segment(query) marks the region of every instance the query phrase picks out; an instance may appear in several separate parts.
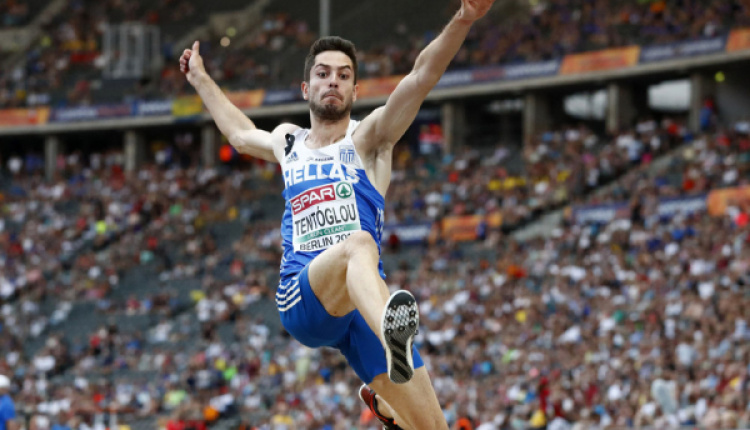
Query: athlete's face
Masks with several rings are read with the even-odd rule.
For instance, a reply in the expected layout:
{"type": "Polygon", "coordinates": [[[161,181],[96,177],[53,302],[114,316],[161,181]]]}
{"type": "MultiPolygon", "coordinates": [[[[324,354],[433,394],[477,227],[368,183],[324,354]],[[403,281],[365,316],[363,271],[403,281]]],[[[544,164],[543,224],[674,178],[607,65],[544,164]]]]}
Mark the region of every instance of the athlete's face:
{"type": "Polygon", "coordinates": [[[352,61],[347,55],[339,51],[324,51],[317,55],[313,66],[310,72],[310,82],[302,82],[302,89],[304,98],[309,101],[311,112],[319,119],[325,121],[337,121],[346,118],[349,114],[357,94],[357,87],[354,83],[354,73],[352,61]]]}

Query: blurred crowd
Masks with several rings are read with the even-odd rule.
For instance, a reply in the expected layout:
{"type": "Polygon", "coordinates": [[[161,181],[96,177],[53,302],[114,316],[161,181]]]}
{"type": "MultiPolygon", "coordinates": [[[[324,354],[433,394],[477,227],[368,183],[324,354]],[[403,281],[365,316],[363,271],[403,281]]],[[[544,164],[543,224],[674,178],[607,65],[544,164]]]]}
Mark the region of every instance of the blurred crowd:
{"type": "Polygon", "coordinates": [[[29,10],[28,6],[25,2],[16,0],[3,0],[0,4],[0,26],[5,27],[18,27],[27,24],[29,19],[29,10]]]}
{"type": "MultiPolygon", "coordinates": [[[[105,58],[103,51],[104,35],[108,25],[130,22],[138,22],[148,25],[162,26],[177,23],[194,15],[195,8],[192,2],[187,0],[162,0],[150,3],[137,0],[68,0],[62,11],[41,26],[42,35],[27,50],[23,61],[15,67],[4,68],[0,75],[0,107],[40,106],[45,105],[65,106],[88,105],[95,102],[93,92],[101,82],[103,69],[108,61],[114,61],[114,58],[105,58]]],[[[127,98],[137,97],[142,89],[139,82],[133,87],[128,87],[122,97],[127,98]]],[[[168,47],[171,37],[165,33],[162,39],[165,51],[168,47]]]]}
{"type": "MultiPolygon", "coordinates": [[[[259,193],[241,186],[246,180],[263,180],[263,169],[237,171],[227,176],[221,176],[217,170],[192,167],[189,152],[179,144],[155,150],[154,162],[133,173],[124,173],[124,157],[121,151],[85,154],[78,152],[60,156],[57,161],[58,177],[52,182],[43,181],[41,157],[31,153],[24,157],[10,156],[5,162],[4,187],[0,197],[3,216],[0,222],[0,326],[3,356],[0,372],[16,376],[24,389],[20,396],[21,404],[46,403],[67,390],[40,388],[39,383],[68,372],[90,372],[94,369],[113,369],[126,364],[135,368],[149,367],[132,360],[144,340],[138,332],[120,338],[115,323],[100,328],[88,327],[77,333],[66,332],[66,324],[83,310],[77,304],[92,303],[82,311],[103,315],[98,319],[116,322],[119,316],[151,316],[150,321],[175,316],[191,299],[177,296],[175,289],[158,283],[138,297],[119,290],[131,270],[138,266],[156,265],[159,281],[202,274],[207,269],[203,265],[187,267],[168,251],[184,243],[184,252],[194,261],[200,253],[208,255],[214,250],[212,233],[207,227],[217,220],[243,218],[245,222],[253,218],[252,207],[237,209],[238,200],[251,201],[259,193]]],[[[74,406],[71,413],[78,416],[77,407],[86,409],[91,406],[68,398],[74,406]]],[[[217,264],[208,258],[205,265],[217,264]]],[[[163,329],[155,338],[164,336],[163,329]]]]}
{"type": "Polygon", "coordinates": [[[430,222],[453,216],[500,213],[506,230],[515,228],[537,218],[540,214],[567,204],[581,202],[591,191],[611,182],[635,167],[649,164],[657,157],[693,139],[682,120],[666,117],[660,122],[648,117],[638,121],[632,129],[626,129],[609,136],[599,136],[584,125],[567,126],[541,133],[535,137],[516,155],[517,150],[500,146],[488,152],[470,148],[459,149],[455,154],[433,157],[413,157],[410,151],[398,151],[395,156],[393,184],[386,201],[386,213],[388,221],[413,223],[426,221],[430,222]],[[522,170],[511,169],[517,162],[523,166],[522,170]]]}
{"type": "MultiPolygon", "coordinates": [[[[585,125],[565,125],[537,135],[521,149],[498,146],[488,153],[473,149],[427,156],[400,147],[395,155],[393,181],[386,200],[386,221],[399,224],[435,223],[453,216],[499,214],[503,225],[490,227],[473,242],[457,243],[439,230],[416,247],[384,247],[389,288],[412,290],[421,304],[420,346],[451,429],[609,429],[625,427],[673,428],[682,425],[713,429],[750,427],[750,336],[747,285],[750,281],[750,203],[734,200],[723,213],[659,211],[659,198],[698,195],[724,187],[747,186],[750,157],[750,124],[740,121],[730,129],[692,135],[680,119],[643,117],[631,128],[603,138],[585,125]],[[627,209],[610,222],[581,225],[569,217],[548,238],[517,242],[507,233],[565,205],[605,204],[625,201],[627,209]]],[[[156,421],[168,430],[198,429],[228,419],[256,429],[372,429],[379,424],[356,397],[360,383],[337,352],[304,348],[280,329],[273,301],[281,255],[277,206],[282,185],[277,166],[255,161],[203,168],[189,139],[151,147],[151,160],[134,172],[126,172],[121,149],[59,155],[55,180],[44,181],[42,157],[32,152],[0,159],[0,373],[12,379],[11,394],[25,428],[39,430],[98,430],[119,422],[156,421]]],[[[726,34],[731,28],[750,25],[747,1],[658,0],[637,2],[548,0],[530,3],[530,10],[497,26],[497,16],[476,25],[451,67],[457,68],[556,58],[567,53],[637,44],[658,44],[726,34]]],[[[96,103],[95,88],[104,64],[101,43],[105,22],[137,21],[155,25],[172,24],[195,16],[191,1],[70,0],[63,12],[44,25],[43,35],[18,68],[0,71],[0,107],[96,103]]],[[[265,15],[258,30],[223,47],[218,39],[204,45],[207,68],[216,80],[233,88],[298,88],[303,54],[317,36],[308,23],[289,14],[265,15]]],[[[413,34],[408,22],[395,26],[404,43],[362,42],[359,58],[361,78],[406,73],[435,32],[413,34]]],[[[173,97],[190,91],[164,46],[167,63],[156,79],[139,81],[126,97],[173,97]]],[[[0,0],[0,27],[22,27],[32,18],[24,2],[0,0]]]]}
{"type": "MultiPolygon", "coordinates": [[[[162,0],[153,4],[136,0],[119,1],[69,0],[66,8],[43,27],[43,35],[30,49],[21,65],[0,72],[0,107],[87,105],[98,102],[119,102],[140,98],[167,98],[187,94],[191,91],[175,62],[172,43],[183,34],[174,34],[174,24],[195,19],[196,9],[189,0],[162,0]],[[102,86],[102,71],[109,59],[102,52],[102,40],[106,23],[139,22],[171,29],[163,38],[162,53],[164,67],[133,82],[129,81],[121,86],[120,100],[97,100],[97,89],[102,86]]],[[[649,45],[725,35],[733,28],[750,25],[750,7],[742,0],[654,0],[635,2],[612,0],[581,1],[545,0],[511,10],[502,9],[474,26],[465,43],[452,63],[452,69],[559,58],[565,54],[638,44],[649,45]]],[[[245,35],[214,35],[201,46],[209,72],[224,87],[238,89],[298,89],[302,77],[301,69],[305,52],[318,35],[305,20],[290,13],[267,12],[257,29],[245,35]]],[[[391,28],[398,37],[358,40],[360,77],[369,78],[408,73],[418,54],[435,35],[436,28],[420,34],[409,29],[417,26],[403,15],[398,22],[377,24],[385,28],[391,28]]],[[[5,1],[4,22],[16,22],[29,14],[21,2],[5,1]]]]}
{"type": "Polygon", "coordinates": [[[532,2],[530,19],[524,16],[511,25],[495,26],[488,22],[480,22],[469,37],[468,42],[455,63],[456,66],[484,65],[518,61],[537,61],[560,57],[565,54],[633,45],[662,44],[715,36],[727,33],[731,27],[750,25],[750,9],[745,2],[733,0],[721,1],[688,0],[614,1],[608,0],[580,1],[551,0],[532,2]]]}
{"type": "MultiPolygon", "coordinates": [[[[717,188],[747,185],[750,148],[747,125],[739,122],[733,129],[692,136],[678,120],[642,119],[634,128],[604,139],[582,126],[563,127],[539,135],[519,154],[526,170],[508,174],[513,152],[503,147],[484,157],[470,150],[432,158],[397,152],[386,220],[399,223],[438,221],[447,216],[499,211],[510,222],[569,203],[587,204],[626,201],[629,210],[610,222],[585,226],[569,218],[548,238],[517,242],[498,227],[474,242],[458,243],[439,235],[419,245],[384,250],[390,289],[407,288],[419,298],[422,326],[417,339],[451,428],[504,429],[603,429],[645,426],[662,429],[685,425],[735,429],[750,425],[750,357],[746,283],[750,281],[750,205],[736,200],[721,214],[659,211],[658,198],[701,194],[717,188]],[[657,167],[653,159],[666,154],[657,167]]],[[[10,377],[19,414],[33,429],[85,429],[106,427],[113,417],[123,422],[155,420],[168,429],[197,428],[230,419],[260,428],[377,428],[377,422],[356,397],[359,382],[336,352],[303,348],[280,328],[273,302],[280,258],[279,214],[268,207],[280,204],[281,183],[277,166],[255,162],[201,169],[189,145],[159,145],[151,149],[152,160],[134,173],[125,172],[122,152],[70,153],[58,158],[59,176],[52,182],[42,181],[42,163],[33,155],[5,159],[0,231],[0,373],[10,377]]]]}

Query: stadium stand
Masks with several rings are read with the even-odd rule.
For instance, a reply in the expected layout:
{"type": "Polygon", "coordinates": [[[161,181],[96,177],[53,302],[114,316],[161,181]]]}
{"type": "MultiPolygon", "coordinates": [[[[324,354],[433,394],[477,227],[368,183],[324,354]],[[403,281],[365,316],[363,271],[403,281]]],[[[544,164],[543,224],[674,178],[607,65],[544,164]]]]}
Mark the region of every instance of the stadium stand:
{"type": "MultiPolygon", "coordinates": [[[[120,2],[70,1],[67,8],[44,27],[46,32],[16,71],[6,70],[2,76],[4,90],[0,95],[0,107],[41,105],[70,106],[98,103],[117,103],[129,100],[181,95],[191,91],[169,61],[183,48],[172,45],[195,27],[205,23],[210,13],[238,10],[246,3],[233,0],[225,0],[203,5],[189,1],[164,1],[153,4],[133,0],[120,2]],[[139,22],[159,27],[162,35],[163,68],[157,73],[129,80],[103,78],[102,69],[104,61],[101,39],[105,25],[126,22],[139,22]]],[[[589,2],[543,1],[528,10],[516,10],[510,14],[499,13],[474,28],[451,68],[465,68],[560,58],[566,54],[634,45],[658,45],[727,35],[732,28],[750,25],[750,10],[741,2],[730,0],[711,2],[698,0],[681,2],[663,1],[634,3],[611,1],[589,2]]],[[[227,33],[213,34],[203,46],[209,72],[223,87],[234,89],[297,89],[301,80],[300,65],[317,32],[311,23],[318,7],[313,2],[301,8],[299,2],[270,2],[258,28],[245,35],[238,35],[227,48],[220,43],[227,33]]],[[[436,12],[427,17],[414,11],[414,5],[392,0],[376,8],[371,2],[336,7],[332,30],[357,42],[362,50],[360,68],[361,77],[380,77],[408,73],[420,49],[432,39],[457,2],[444,0],[435,5],[436,12]],[[392,37],[373,37],[374,32],[353,24],[360,18],[377,21],[392,37]]]]}
{"type": "MultiPolygon", "coordinates": [[[[453,149],[422,151],[409,135],[398,146],[386,209],[389,224],[429,227],[415,239],[394,227],[384,235],[382,256],[390,289],[410,289],[420,302],[422,318],[418,341],[451,429],[566,429],[665,428],[738,429],[750,427],[750,330],[748,326],[750,207],[746,193],[750,168],[750,122],[710,109],[697,130],[683,114],[639,112],[636,119],[612,132],[596,121],[557,118],[525,139],[484,136],[491,144],[473,146],[470,129],[453,149]],[[516,241],[511,233],[558,209],[566,214],[548,236],[516,241]],[[477,221],[461,231],[450,224],[469,218],[477,221]]],[[[20,139],[0,148],[0,374],[10,376],[21,423],[26,429],[97,430],[123,425],[131,429],[378,428],[378,422],[357,399],[358,380],[336,352],[303,348],[282,330],[274,303],[280,257],[281,178],[277,167],[230,153],[217,166],[209,166],[195,144],[150,144],[146,162],[128,171],[126,149],[83,146],[72,136],[55,159],[55,176],[45,179],[45,158],[20,139]]],[[[204,22],[210,12],[236,10],[246,5],[235,0],[146,2],[70,0],[19,68],[0,71],[0,106],[74,105],[169,98],[187,94],[188,86],[169,60],[153,81],[103,80],[100,57],[102,24],[133,20],[159,26],[165,39],[163,58],[171,59],[173,43],[204,22]]],[[[549,0],[516,10],[504,27],[491,20],[475,28],[452,67],[459,69],[538,61],[596,49],[702,40],[750,24],[747,2],[686,0],[630,2],[549,0]]],[[[258,28],[223,48],[217,33],[203,46],[210,71],[227,89],[298,88],[301,58],[316,35],[316,3],[282,0],[269,3],[258,28]]],[[[412,3],[389,1],[340,4],[331,29],[360,43],[362,77],[380,78],[407,72],[415,56],[457,3],[442,1],[427,18],[415,13],[412,3]],[[391,37],[354,25],[362,16],[381,23],[391,37]]],[[[7,1],[0,6],[4,27],[24,26],[43,1],[27,3],[7,1]]],[[[168,125],[176,135],[194,127],[192,121],[168,125]]],[[[578,85],[588,90],[602,87],[594,81],[578,85]]]]}
{"type": "Polygon", "coordinates": [[[20,2],[13,0],[5,0],[0,6],[0,16],[2,17],[1,24],[4,27],[17,27],[25,25],[29,19],[29,5],[24,2],[20,2]]]}
{"type": "MultiPolygon", "coordinates": [[[[257,200],[261,207],[280,206],[278,191],[258,194],[241,185],[247,181],[278,181],[277,173],[257,166],[241,171],[214,172],[187,167],[145,166],[130,182],[121,181],[120,154],[92,154],[86,162],[70,154],[66,179],[51,185],[37,180],[32,167],[10,179],[6,209],[12,214],[3,234],[4,287],[3,328],[14,335],[4,338],[4,368],[20,386],[18,401],[40,429],[59,422],[73,429],[115,413],[122,420],[147,427],[160,415],[165,424],[217,421],[231,427],[241,422],[293,423],[306,429],[336,422],[365,426],[372,421],[356,401],[356,385],[336,353],[306,350],[283,336],[271,301],[279,258],[278,212],[259,214],[238,205],[257,200]],[[71,252],[70,265],[43,253],[60,249],[71,252]],[[40,239],[49,223],[60,243],[40,239]],[[158,204],[158,195],[174,196],[169,208],[158,204]],[[42,211],[36,206],[51,196],[53,201],[42,211]],[[243,188],[243,197],[230,197],[243,188]]],[[[665,156],[645,150],[625,163],[633,170],[616,180],[613,198],[634,201],[631,216],[592,226],[567,224],[550,239],[516,243],[495,230],[476,243],[457,243],[444,236],[422,244],[422,261],[410,259],[409,247],[388,248],[385,255],[391,288],[410,288],[419,298],[425,318],[418,342],[428,353],[437,391],[450,424],[462,419],[498,426],[539,422],[538,411],[551,410],[548,419],[621,426],[646,425],[663,428],[677,418],[681,424],[741,426],[750,418],[744,409],[748,332],[740,315],[746,279],[747,207],[735,208],[731,216],[707,217],[702,213],[661,215],[657,199],[741,184],[747,170],[747,133],[671,136],[654,125],[640,124],[643,133],[622,133],[665,151],[665,156]],[[660,135],[677,150],[654,144],[652,137],[660,135]]],[[[471,152],[436,161],[449,180],[437,176],[425,182],[413,165],[427,165],[426,160],[403,158],[395,189],[439,203],[436,208],[394,194],[397,206],[411,200],[415,206],[396,217],[426,218],[471,213],[478,207],[459,208],[458,201],[469,205],[512,198],[513,190],[505,189],[485,199],[500,177],[474,168],[478,155],[471,152]],[[430,197],[431,183],[448,189],[442,199],[430,197]]],[[[548,133],[549,151],[530,146],[527,164],[540,152],[551,158],[564,141],[575,152],[592,135],[583,128],[564,128],[548,133]]],[[[633,155],[618,138],[604,148],[633,155]]],[[[533,185],[534,172],[515,179],[533,185]]],[[[607,202],[591,194],[584,203],[607,202]]],[[[535,208],[517,199],[513,206],[535,208]]],[[[490,169],[502,168],[502,156],[498,160],[490,169]]]]}

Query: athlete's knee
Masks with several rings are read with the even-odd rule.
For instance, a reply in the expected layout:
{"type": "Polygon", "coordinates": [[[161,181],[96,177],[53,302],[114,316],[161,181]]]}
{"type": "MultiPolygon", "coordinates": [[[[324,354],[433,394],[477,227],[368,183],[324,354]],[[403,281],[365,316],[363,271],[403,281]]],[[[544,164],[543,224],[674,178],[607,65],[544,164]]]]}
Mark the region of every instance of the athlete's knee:
{"type": "Polygon", "coordinates": [[[377,253],[377,245],[371,235],[371,234],[365,231],[355,231],[345,241],[345,251],[348,257],[352,257],[357,253],[375,250],[377,253]]]}

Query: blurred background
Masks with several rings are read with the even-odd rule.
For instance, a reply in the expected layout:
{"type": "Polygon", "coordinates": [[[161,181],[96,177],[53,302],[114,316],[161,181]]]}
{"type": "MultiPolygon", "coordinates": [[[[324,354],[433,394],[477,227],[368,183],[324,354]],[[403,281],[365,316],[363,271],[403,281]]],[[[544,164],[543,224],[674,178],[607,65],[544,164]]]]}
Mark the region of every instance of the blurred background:
{"type": "MultiPolygon", "coordinates": [[[[392,183],[387,196],[383,257],[390,289],[407,288],[419,299],[422,318],[418,342],[451,429],[741,429],[750,427],[750,187],[750,86],[750,1],[744,0],[499,0],[488,16],[476,24],[447,72],[396,149],[392,183]]],[[[286,120],[309,126],[308,108],[299,95],[305,53],[319,35],[334,34],[353,40],[359,48],[360,97],[352,114],[359,119],[381,103],[461,4],[456,0],[211,0],[0,0],[0,373],[8,377],[19,425],[25,429],[377,429],[378,423],[356,396],[360,382],[336,350],[307,350],[283,332],[273,299],[278,280],[283,184],[278,166],[237,154],[220,135],[177,66],[180,53],[198,39],[208,70],[234,103],[267,130],[286,120]]]]}

